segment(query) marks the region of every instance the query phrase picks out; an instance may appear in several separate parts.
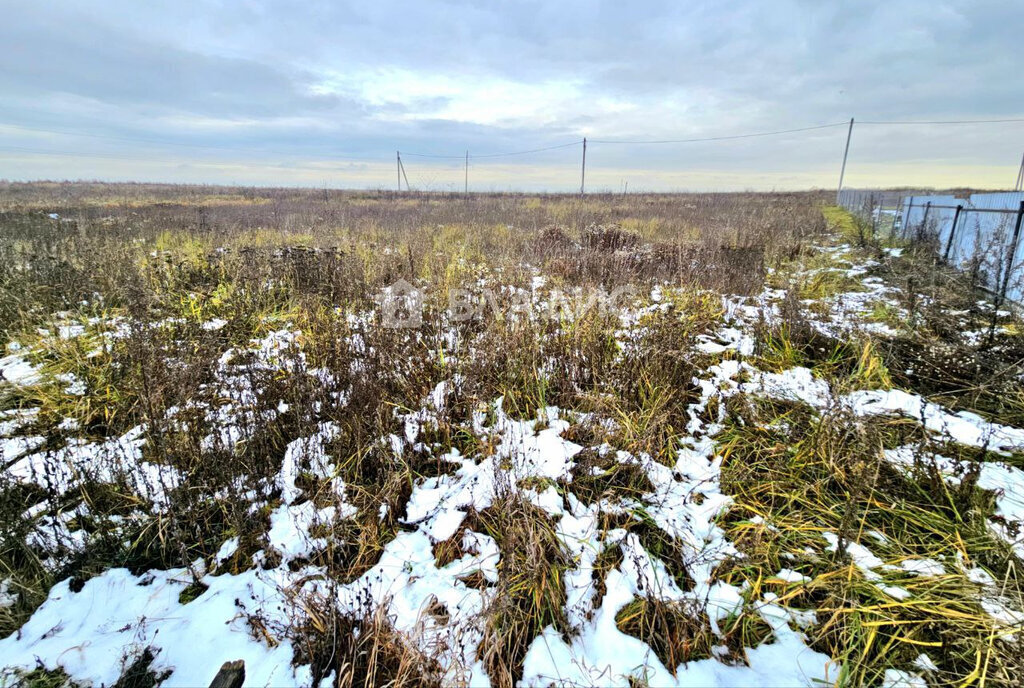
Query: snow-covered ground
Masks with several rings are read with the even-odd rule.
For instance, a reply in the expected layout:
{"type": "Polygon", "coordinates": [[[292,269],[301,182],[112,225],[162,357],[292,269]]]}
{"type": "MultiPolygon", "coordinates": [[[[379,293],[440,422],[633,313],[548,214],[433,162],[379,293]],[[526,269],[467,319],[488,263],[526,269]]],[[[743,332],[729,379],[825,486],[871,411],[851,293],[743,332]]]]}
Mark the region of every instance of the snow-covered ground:
{"type": "MultiPolygon", "coordinates": [[[[415,646],[439,661],[447,683],[490,684],[479,655],[485,636],[484,611],[492,600],[503,554],[492,536],[464,529],[461,557],[440,567],[433,547],[458,533],[468,515],[515,495],[549,515],[571,567],[564,574],[568,635],[550,625],[534,639],[524,661],[522,685],[628,685],[635,678],[657,686],[806,686],[835,683],[842,668],[836,660],[808,646],[805,629],[818,622],[814,609],[791,607],[774,593],[724,583],[714,573],[726,559],[743,556],[718,523],[733,502],[721,485],[722,459],[715,442],[726,418],[725,398],[740,395],[799,403],[821,413],[838,409],[863,419],[896,415],[918,422],[937,439],[996,452],[1024,451],[1024,430],[987,421],[977,414],[951,411],[912,392],[898,389],[837,391],[806,367],[766,372],[753,362],[755,324],[777,315],[779,292],[769,289],[756,298],[726,297],[719,329],[701,338],[695,351],[713,361],[692,381],[699,391],[671,465],[606,444],[597,449],[614,462],[636,466],[655,489],[639,496],[608,495],[589,505],[574,494],[573,470],[582,447],[564,436],[580,415],[550,406],[531,419],[510,417],[499,398],[475,413],[469,430],[476,438],[498,438],[490,455],[463,455],[456,447],[431,448],[422,440],[461,382],[442,380],[416,410],[396,411],[403,431],[378,439],[397,452],[433,452],[451,471],[415,481],[402,520],[405,526],[387,545],[378,562],[356,580],[342,584],[327,580],[323,569],[308,562],[325,544],[322,526],[354,518],[356,511],[327,447],[338,431],[330,422],[287,446],[276,483],[281,499],[272,509],[266,549],[252,556],[260,564],[236,575],[215,571],[216,561],[197,560],[191,567],[135,574],[111,568],[75,589],[70,579],[59,583],[20,631],[0,641],[0,663],[9,668],[60,667],[75,681],[110,686],[146,647],[156,655],[151,669],[171,672],[163,686],[206,686],[223,661],[245,659],[247,686],[305,685],[313,681],[309,666],[293,666],[295,647],[270,629],[286,626],[295,615],[294,599],[329,594],[347,614],[367,617],[380,607],[415,646]],[[740,612],[759,616],[772,630],[769,640],[737,656],[721,643],[712,657],[666,667],[648,644],[618,629],[615,616],[638,596],[682,605],[720,636],[723,621],[740,612]],[[692,589],[682,590],[664,562],[646,550],[633,532],[600,526],[602,514],[641,514],[679,546],[692,589]],[[330,483],[335,503],[319,507],[296,484],[307,470],[330,483]],[[595,565],[602,551],[618,546],[623,560],[605,575],[602,595],[595,584],[595,565]],[[178,597],[199,579],[208,589],[184,604],[178,597]],[[448,611],[443,622],[427,611],[439,603],[448,611]],[[492,585],[470,586],[465,579],[475,573],[492,585]]],[[[104,441],[69,440],[59,448],[43,448],[45,438],[21,433],[33,420],[32,410],[5,412],[0,419],[4,473],[8,479],[65,494],[84,481],[125,482],[158,513],[167,509],[184,477],[176,469],[144,460],[144,427],[104,441]]],[[[236,366],[239,350],[223,355],[215,375],[223,405],[198,408],[214,431],[206,440],[209,447],[231,447],[240,440],[256,390],[236,366]]],[[[994,492],[997,507],[991,530],[1024,556],[1018,525],[1024,522],[1024,470],[994,460],[982,465],[978,488],[994,492]]],[[[914,593],[884,580],[889,572],[933,578],[962,567],[959,560],[908,559],[886,562],[865,541],[841,543],[854,564],[883,593],[900,602],[914,593]]],[[[888,286],[865,274],[872,264],[862,261],[846,269],[864,288],[831,298],[827,316],[813,321],[824,332],[837,336],[864,325],[863,317],[879,301],[898,309],[888,286]]],[[[53,566],[87,545],[89,536],[76,526],[89,509],[82,503],[68,513],[38,513],[33,545],[53,553],[53,566]]],[[[296,369],[298,330],[286,326],[251,344],[256,364],[285,374],[296,369]]],[[[998,585],[981,569],[969,569],[984,591],[985,609],[1006,624],[1021,624],[1024,614],[998,595],[998,585]]],[[[46,375],[22,349],[0,359],[0,370],[10,385],[34,385],[46,375]]],[[[887,671],[884,685],[920,685],[935,665],[923,654],[917,671],[887,671]]],[[[632,330],[643,325],[643,312],[623,312],[620,337],[626,347],[632,330]]],[[[904,446],[884,454],[897,467],[912,467],[917,449],[904,446]]],[[[796,587],[812,582],[804,575],[783,567],[774,579],[796,587]]],[[[963,472],[956,460],[933,456],[951,482],[963,472]]],[[[820,551],[837,550],[841,538],[823,531],[820,551]]],[[[215,559],[231,558],[239,542],[227,540],[215,559]]],[[[0,607],[15,595],[0,581],[0,607]]],[[[849,246],[829,249],[839,258],[851,256],[849,246]]],[[[304,374],[322,378],[329,373],[303,368],[304,374]]],[[[203,327],[215,331],[225,323],[212,320],[203,327]]],[[[656,293],[646,311],[661,307],[656,293]]]]}

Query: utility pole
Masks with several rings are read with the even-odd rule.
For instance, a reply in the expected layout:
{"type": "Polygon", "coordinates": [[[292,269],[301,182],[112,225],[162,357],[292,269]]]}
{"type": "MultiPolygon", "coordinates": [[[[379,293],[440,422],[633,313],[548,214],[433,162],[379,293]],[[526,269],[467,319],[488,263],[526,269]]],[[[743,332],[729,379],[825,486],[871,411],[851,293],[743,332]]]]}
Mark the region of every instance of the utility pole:
{"type": "Polygon", "coordinates": [[[581,197],[585,192],[585,179],[586,157],[587,141],[584,136],[583,142],[582,157],[581,180],[581,191],[580,189],[581,197]]]}
{"type": "Polygon", "coordinates": [[[400,177],[399,182],[399,190],[401,190],[401,180],[404,179],[406,186],[406,191],[411,191],[411,190],[405,170],[399,154],[398,160],[398,164],[400,177]]]}
{"type": "Polygon", "coordinates": [[[836,198],[836,204],[840,204],[840,198],[843,186],[845,171],[854,122],[854,118],[851,117],[848,130],[841,170],[836,198]]]}
{"type": "Polygon", "coordinates": [[[1024,157],[1023,155],[1020,168],[1015,186],[1015,191],[1024,191],[1024,157]]]}
{"type": "Polygon", "coordinates": [[[399,193],[401,190],[401,176],[402,174],[401,169],[401,165],[400,152],[396,150],[396,168],[398,189],[399,193]]]}
{"type": "Polygon", "coordinates": [[[468,173],[469,157],[469,153],[467,149],[465,159],[465,174],[464,193],[468,195],[468,173]]]}

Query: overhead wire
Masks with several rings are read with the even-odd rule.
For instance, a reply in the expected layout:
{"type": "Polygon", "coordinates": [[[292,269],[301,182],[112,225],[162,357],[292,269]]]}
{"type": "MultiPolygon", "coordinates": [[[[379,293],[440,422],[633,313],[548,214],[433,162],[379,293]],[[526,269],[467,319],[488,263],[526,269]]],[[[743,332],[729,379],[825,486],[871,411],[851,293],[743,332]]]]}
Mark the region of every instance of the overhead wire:
{"type": "Polygon", "coordinates": [[[849,125],[848,121],[781,130],[743,134],[681,139],[643,140],[590,139],[587,142],[606,144],[627,144],[631,145],[691,143],[761,137],[823,129],[849,125]]]}
{"type": "Polygon", "coordinates": [[[1003,119],[967,120],[914,120],[894,121],[872,120],[856,120],[855,124],[878,125],[949,125],[972,124],[1013,123],[1019,123],[1024,122],[1024,118],[1007,118],[1003,119]]]}
{"type": "MultiPolygon", "coordinates": [[[[519,156],[577,147],[584,143],[608,145],[660,145],[683,144],[734,140],[774,136],[849,126],[850,120],[809,126],[749,133],[675,139],[593,139],[589,138],[548,146],[521,150],[479,154],[465,153],[459,155],[400,151],[400,156],[455,161],[467,161],[519,156]]],[[[28,132],[123,141],[153,145],[218,150],[242,153],[293,156],[304,154],[293,150],[289,151],[162,140],[89,132],[79,132],[57,129],[0,123],[0,127],[16,129],[28,132]]],[[[871,125],[954,125],[1024,123],[1024,118],[997,118],[991,119],[957,120],[854,120],[854,124],[871,125]]],[[[0,145],[0,150],[43,155],[133,160],[137,157],[105,153],[80,153],[0,145]]],[[[373,156],[339,155],[331,153],[321,153],[323,157],[332,160],[364,161],[373,156]]],[[[316,169],[312,168],[296,167],[296,169],[316,169]]]]}
{"type": "MultiPolygon", "coordinates": [[[[477,159],[503,157],[522,155],[572,147],[581,145],[582,140],[573,141],[573,142],[540,148],[519,151],[485,154],[468,154],[470,159],[477,159]]],[[[467,155],[447,155],[400,151],[401,155],[406,156],[425,158],[446,159],[453,159],[464,160],[467,155]]]]}

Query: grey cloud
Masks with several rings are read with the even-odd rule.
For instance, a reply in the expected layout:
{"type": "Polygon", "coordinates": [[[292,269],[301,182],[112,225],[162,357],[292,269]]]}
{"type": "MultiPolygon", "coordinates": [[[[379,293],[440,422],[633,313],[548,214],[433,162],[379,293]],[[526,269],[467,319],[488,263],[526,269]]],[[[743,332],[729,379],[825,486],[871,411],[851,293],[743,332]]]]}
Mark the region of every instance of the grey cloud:
{"type": "MultiPolygon", "coordinates": [[[[160,149],[152,141],[230,147],[242,158],[283,150],[304,157],[350,154],[385,160],[397,148],[430,152],[501,151],[554,145],[580,136],[585,129],[606,130],[615,119],[589,110],[588,103],[608,97],[657,113],[676,102],[664,121],[644,121],[613,134],[625,138],[644,137],[647,124],[689,136],[782,128],[847,119],[935,119],[1024,115],[1024,79],[1019,68],[1019,28],[1024,22],[1024,5],[982,0],[902,0],[830,3],[802,0],[765,3],[584,1],[497,3],[427,0],[415,3],[334,1],[229,3],[210,0],[187,4],[112,1],[88,7],[68,1],[5,8],[0,32],[5,51],[0,79],[0,122],[140,140],[72,138],[40,143],[6,134],[0,145],[60,147],[113,154],[160,149]],[[465,80],[501,79],[527,83],[572,81],[581,85],[579,110],[546,127],[499,127],[432,119],[403,120],[402,115],[436,111],[453,101],[443,94],[398,99],[380,106],[361,101],[356,94],[317,94],[313,89],[326,77],[369,68],[395,68],[465,80]],[[206,127],[205,123],[247,122],[247,126],[206,127]]],[[[679,149],[595,148],[595,160],[622,167],[689,165],[753,166],[775,169],[831,165],[836,134],[830,130],[819,134],[679,149]]],[[[917,132],[913,141],[898,131],[858,130],[854,153],[875,161],[920,158],[942,144],[948,158],[1001,165],[1006,141],[999,132],[917,132]]],[[[212,158],[225,152],[196,150],[194,158],[212,158]]],[[[0,157],[0,176],[10,175],[0,157]]]]}
{"type": "Polygon", "coordinates": [[[19,93],[38,95],[55,91],[126,107],[156,108],[216,116],[241,117],[267,117],[335,108],[340,104],[337,97],[311,95],[308,90],[309,75],[298,72],[288,73],[273,66],[245,59],[220,57],[180,49],[173,45],[145,43],[129,34],[79,16],[75,22],[55,21],[42,6],[15,8],[0,27],[0,43],[5,46],[5,68],[0,74],[0,86],[6,94],[19,93]]]}

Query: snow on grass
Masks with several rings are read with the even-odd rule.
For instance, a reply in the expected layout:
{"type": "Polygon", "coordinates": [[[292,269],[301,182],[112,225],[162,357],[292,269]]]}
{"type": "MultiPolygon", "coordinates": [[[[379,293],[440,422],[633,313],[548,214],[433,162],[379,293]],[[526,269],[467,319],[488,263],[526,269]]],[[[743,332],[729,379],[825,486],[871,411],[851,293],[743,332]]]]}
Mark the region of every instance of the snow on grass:
{"type": "Polygon", "coordinates": [[[326,539],[309,537],[310,528],[319,524],[330,523],[337,512],[334,506],[318,509],[312,501],[306,501],[297,506],[282,505],[271,514],[270,528],[267,534],[269,546],[280,554],[286,563],[297,559],[310,557],[317,549],[327,547],[326,539]]]}
{"type": "Polygon", "coordinates": [[[32,436],[0,437],[0,461],[5,462],[15,459],[27,453],[33,452],[43,446],[46,442],[45,437],[32,436]]]}
{"type": "Polygon", "coordinates": [[[0,610],[8,608],[17,603],[17,593],[10,590],[11,578],[6,578],[0,581],[0,610]]]}
{"type": "MultiPolygon", "coordinates": [[[[988,520],[989,528],[998,536],[1010,544],[1018,556],[1024,557],[1024,537],[1021,533],[1024,528],[1024,471],[1004,463],[993,461],[977,463],[978,475],[976,487],[992,492],[995,497],[995,517],[988,520]]],[[[919,447],[907,445],[884,451],[884,456],[890,462],[906,470],[910,470],[919,462],[935,467],[947,482],[957,485],[965,473],[974,466],[973,462],[959,460],[929,452],[923,452],[919,447]]]]}
{"type": "Polygon", "coordinates": [[[928,683],[924,678],[919,675],[906,671],[894,669],[887,669],[884,674],[879,688],[928,688],[928,683]]]}
{"type": "Polygon", "coordinates": [[[946,570],[942,563],[933,559],[926,558],[922,559],[906,559],[900,563],[900,568],[905,571],[915,575],[936,577],[941,576],[946,574],[946,570]]]}
{"type": "Polygon", "coordinates": [[[144,427],[138,426],[121,436],[96,442],[71,437],[63,448],[28,455],[10,465],[5,473],[17,482],[38,485],[62,495],[89,482],[104,483],[122,482],[130,486],[135,493],[162,508],[168,505],[168,492],[180,485],[181,475],[174,467],[155,464],[142,459],[144,427]]]}
{"type": "Polygon", "coordinates": [[[37,407],[22,409],[11,409],[4,411],[0,411],[0,436],[10,436],[38,418],[39,410],[37,407]]]}
{"type": "MultiPolygon", "coordinates": [[[[69,591],[67,580],[53,589],[49,598],[19,634],[0,642],[0,652],[11,666],[33,667],[37,656],[50,668],[60,666],[77,680],[110,685],[120,676],[123,647],[159,647],[154,670],[171,669],[175,672],[165,685],[206,685],[212,677],[201,672],[215,671],[223,661],[243,658],[251,685],[309,684],[308,668],[291,670],[292,648],[276,639],[273,645],[252,638],[245,619],[249,616],[283,624],[287,621],[278,611],[285,603],[284,592],[307,579],[306,589],[321,587],[322,570],[305,567],[292,573],[288,563],[308,556],[327,541],[310,536],[310,527],[350,514],[351,506],[318,508],[309,500],[296,505],[284,503],[272,513],[268,545],[282,555],[282,565],[268,571],[251,571],[235,576],[206,576],[201,580],[211,588],[187,605],[178,605],[178,595],[191,580],[186,571],[152,572],[139,580],[116,568],[88,582],[80,594],[69,591]],[[119,605],[107,605],[107,610],[91,611],[103,599],[119,599],[119,605]],[[205,645],[199,654],[191,652],[192,642],[205,645]],[[100,639],[81,643],[99,633],[100,639]]],[[[335,591],[344,609],[358,616],[379,605],[390,609],[399,630],[409,631],[424,623],[422,611],[430,600],[440,600],[453,616],[448,626],[426,624],[418,637],[433,645],[446,644],[456,628],[460,638],[445,666],[456,668],[475,664],[475,650],[483,632],[478,629],[484,596],[458,579],[477,570],[489,580],[496,581],[497,546],[491,537],[468,532],[464,543],[469,554],[439,570],[435,564],[431,538],[423,532],[400,533],[386,548],[378,564],[356,581],[335,591]]],[[[302,446],[315,447],[332,433],[323,427],[317,435],[302,442],[302,446]]],[[[283,471],[282,480],[290,498],[295,499],[293,472],[283,471]]],[[[217,558],[226,559],[237,545],[237,540],[226,542],[217,558]]]]}
{"type": "MultiPolygon", "coordinates": [[[[676,465],[670,469],[644,456],[633,458],[621,451],[616,455],[619,461],[637,461],[657,490],[637,506],[682,546],[684,563],[695,584],[693,591],[682,591],[660,561],[649,556],[635,535],[613,529],[602,539],[596,531],[596,505],[563,516],[558,530],[578,566],[566,574],[568,618],[577,633],[568,643],[550,626],[534,640],[525,662],[523,685],[630,685],[630,677],[655,685],[804,686],[828,676],[831,658],[808,649],[802,636],[777,616],[768,619],[776,633],[773,642],[745,650],[750,666],[731,666],[714,659],[697,660],[678,667],[664,667],[647,644],[618,630],[614,619],[620,610],[638,596],[685,604],[696,617],[705,616],[716,634],[719,622],[744,604],[738,588],[712,579],[712,570],[728,556],[739,556],[714,521],[732,501],[719,491],[720,457],[715,456],[712,436],[720,430],[720,422],[705,423],[701,418],[713,397],[735,393],[738,388],[733,378],[741,368],[735,361],[724,361],[711,369],[711,378],[696,380],[702,395],[691,407],[690,435],[678,451],[676,465]],[[623,563],[605,576],[606,592],[602,600],[594,600],[590,583],[593,563],[602,550],[614,543],[622,547],[623,563]]],[[[762,604],[761,611],[773,608],[762,604]]]]}
{"type": "Polygon", "coordinates": [[[900,415],[920,422],[924,427],[945,439],[968,446],[1000,452],[1006,452],[1024,449],[1024,429],[1017,428],[987,421],[978,414],[967,411],[952,413],[940,405],[926,400],[919,395],[901,390],[860,390],[836,397],[827,381],[814,377],[813,371],[804,367],[793,367],[778,373],[765,373],[744,363],[744,369],[748,371],[750,380],[740,387],[747,393],[785,401],[798,401],[820,410],[834,405],[846,409],[858,416],[900,415]]]}
{"type": "MultiPolygon", "coordinates": [[[[880,590],[896,600],[904,600],[911,596],[910,592],[901,587],[887,584],[882,580],[882,575],[873,569],[884,567],[884,562],[863,545],[856,542],[844,541],[842,550],[850,557],[854,564],[862,573],[867,580],[872,582],[880,590]]],[[[828,543],[827,551],[834,552],[838,550],[840,543],[839,537],[833,533],[826,531],[821,534],[828,543]]]]}
{"type": "Polygon", "coordinates": [[[827,407],[833,400],[829,384],[824,380],[815,377],[810,369],[803,367],[794,367],[779,373],[762,372],[746,364],[745,368],[750,374],[750,381],[743,384],[741,388],[744,392],[786,401],[802,402],[819,409],[827,407]]]}
{"type": "Polygon", "coordinates": [[[17,352],[0,358],[0,379],[14,385],[25,386],[36,384],[43,380],[40,368],[32,364],[22,355],[17,352]]]}
{"type": "MultiPolygon", "coordinates": [[[[479,437],[498,432],[501,438],[494,455],[478,461],[476,457],[464,457],[454,448],[440,458],[444,461],[460,466],[454,474],[422,479],[418,482],[408,503],[405,521],[410,524],[420,524],[435,542],[445,540],[456,532],[470,507],[480,512],[492,505],[497,495],[509,490],[518,491],[520,482],[530,478],[567,479],[574,465],[572,458],[583,448],[560,437],[569,426],[568,422],[559,418],[559,410],[550,407],[541,411],[546,427],[536,430],[539,421],[517,421],[506,416],[500,399],[491,408],[491,418],[484,409],[474,413],[474,430],[479,437]]],[[[543,494],[530,490],[523,491],[532,493],[532,500],[545,510],[559,512],[550,493],[543,494]]]]}
{"type": "Polygon", "coordinates": [[[204,322],[200,325],[203,330],[210,331],[216,331],[222,329],[228,323],[225,319],[215,318],[204,322]]]}
{"type": "MultiPolygon", "coordinates": [[[[108,570],[72,593],[69,580],[58,584],[20,632],[0,641],[0,653],[9,667],[62,667],[75,680],[111,686],[123,671],[126,650],[155,649],[154,671],[173,670],[165,686],[207,685],[222,661],[245,659],[248,685],[309,684],[309,667],[292,668],[293,647],[271,628],[289,623],[284,610],[294,596],[319,595],[334,601],[344,613],[364,619],[383,607],[394,627],[439,661],[446,680],[467,679],[472,686],[489,684],[478,656],[502,553],[493,537],[465,528],[461,534],[462,557],[439,567],[433,547],[458,533],[471,509],[480,512],[513,493],[551,516],[557,538],[572,565],[564,574],[568,638],[550,626],[534,639],[524,662],[523,685],[628,685],[635,678],[653,685],[802,686],[836,681],[840,668],[831,658],[808,647],[801,629],[815,622],[814,612],[789,609],[772,592],[747,602],[748,591],[715,579],[714,572],[726,559],[742,556],[717,523],[733,502],[720,486],[721,463],[714,442],[726,419],[723,399],[740,393],[799,403],[821,410],[840,406],[859,416],[904,415],[943,438],[1003,452],[1024,447],[1024,430],[991,423],[970,412],[953,413],[910,392],[865,390],[839,396],[807,367],[767,373],[742,360],[756,351],[750,329],[756,317],[777,318],[781,291],[767,290],[756,299],[725,298],[722,328],[697,338],[698,352],[724,357],[693,380],[698,393],[671,465],[605,446],[615,460],[642,469],[654,490],[637,498],[608,496],[586,506],[572,493],[572,472],[581,446],[563,437],[573,415],[552,406],[540,410],[536,419],[512,419],[500,400],[473,413],[471,433],[495,447],[491,455],[464,455],[454,447],[440,447],[437,461],[453,471],[415,480],[399,530],[385,546],[378,562],[356,580],[342,584],[305,562],[329,544],[318,528],[356,515],[327,447],[340,433],[332,423],[320,423],[312,435],[288,443],[275,482],[280,494],[258,562],[269,566],[271,550],[280,555],[280,565],[233,575],[204,574],[201,566],[133,576],[123,569],[108,570]],[[666,668],[648,644],[617,629],[616,614],[639,597],[680,606],[720,637],[722,620],[745,608],[772,626],[771,640],[744,651],[747,665],[707,658],[666,668]],[[678,545],[692,589],[682,589],[666,563],[646,550],[639,536],[620,528],[600,529],[602,514],[632,515],[664,533],[678,545]],[[320,508],[296,483],[304,472],[330,484],[335,504],[320,508]],[[594,579],[599,556],[613,546],[621,548],[622,563],[603,573],[605,593],[598,597],[594,579]],[[196,573],[208,589],[185,605],[178,598],[196,573]],[[465,579],[478,574],[489,586],[469,586],[465,579]],[[426,611],[439,605],[446,611],[443,621],[426,611]]],[[[102,482],[124,481],[160,509],[182,478],[174,470],[142,461],[142,427],[101,443],[74,439],[55,451],[35,453],[43,438],[3,438],[9,477],[66,492],[88,478],[102,482]]],[[[282,329],[222,355],[214,370],[213,394],[226,402],[214,408],[198,405],[212,429],[203,447],[231,449],[244,439],[246,430],[289,410],[283,403],[254,417],[258,394],[251,372],[310,374],[327,382],[327,371],[307,371],[295,330],[282,329]]],[[[864,290],[830,296],[829,322],[812,321],[825,332],[844,332],[874,303],[887,301],[891,290],[876,278],[864,277],[873,266],[868,262],[842,268],[845,277],[861,279],[864,290]]],[[[995,531],[1009,540],[1015,524],[1024,520],[1024,472],[1002,463],[985,463],[978,484],[997,493],[995,531]]],[[[867,580],[898,601],[911,594],[885,582],[881,571],[917,576],[943,576],[946,566],[932,559],[907,559],[888,565],[861,542],[844,542],[843,549],[867,580]]],[[[439,383],[416,411],[396,414],[403,430],[378,440],[397,452],[434,450],[419,442],[425,428],[435,422],[457,380],[439,383]]],[[[966,574],[986,591],[980,605],[1009,625],[1023,619],[993,591],[994,580],[975,568],[966,574]]],[[[83,546],[85,535],[70,526],[81,510],[36,516],[69,548],[83,546]]],[[[0,359],[0,371],[9,383],[26,385],[39,383],[41,373],[17,352],[0,359]]],[[[657,287],[650,307],[623,316],[624,333],[647,313],[667,307],[657,287]]],[[[917,674],[889,669],[885,685],[923,685],[917,674]]],[[[33,418],[5,411],[0,434],[11,434],[33,418]]],[[[792,586],[811,582],[806,575],[784,567],[772,578],[792,586]]],[[[886,452],[888,460],[905,467],[914,460],[909,447],[886,452]]],[[[228,560],[240,545],[237,536],[224,541],[214,561],[228,560]]],[[[944,473],[953,481],[964,467],[940,457],[944,473]]],[[[837,551],[840,537],[824,532],[829,551],[837,551]]],[[[217,319],[200,325],[204,330],[219,330],[226,323],[217,319]]],[[[834,261],[849,255],[850,247],[831,249],[834,261]]],[[[47,551],[57,547],[37,533],[35,542],[47,551]]],[[[935,668],[929,659],[917,667],[926,672],[935,668]]],[[[544,284],[535,276],[533,291],[544,284]]]]}
{"type": "Polygon", "coordinates": [[[805,575],[791,569],[783,568],[771,578],[792,584],[800,584],[809,582],[813,579],[805,575]]]}
{"type": "Polygon", "coordinates": [[[914,667],[925,673],[933,672],[937,672],[939,669],[932,659],[925,653],[921,653],[914,661],[914,667]]]}
{"type": "MultiPolygon", "coordinates": [[[[558,408],[541,409],[537,420],[516,420],[506,415],[500,400],[473,415],[473,431],[480,437],[498,437],[492,456],[463,456],[453,447],[439,458],[457,467],[453,473],[417,480],[408,502],[404,519],[411,532],[399,532],[386,546],[378,563],[358,579],[345,585],[329,584],[315,566],[289,570],[328,543],[311,534],[312,527],[354,514],[325,449],[338,432],[332,424],[321,424],[313,435],[288,444],[277,481],[283,501],[271,514],[267,545],[281,555],[281,564],[272,570],[201,578],[210,589],[185,606],[176,597],[192,579],[185,571],[152,572],[141,580],[115,569],[89,581],[79,594],[60,583],[20,634],[0,642],[0,650],[13,666],[33,667],[38,656],[47,667],[62,666],[74,679],[109,684],[119,675],[124,648],[156,647],[155,670],[174,669],[167,685],[201,685],[211,678],[202,673],[228,659],[244,658],[252,684],[290,683],[307,678],[301,667],[293,674],[291,649],[285,642],[271,647],[247,628],[247,616],[272,623],[285,594],[329,594],[351,615],[361,616],[383,606],[397,629],[409,633],[419,647],[436,655],[447,676],[468,672],[475,686],[488,681],[477,658],[489,590],[471,588],[462,580],[474,572],[494,584],[501,554],[493,537],[467,530],[462,537],[464,556],[439,568],[432,547],[456,534],[470,508],[481,511],[512,490],[557,519],[557,535],[575,566],[566,572],[567,616],[577,633],[567,645],[549,628],[537,639],[526,658],[525,681],[558,675],[564,685],[590,685],[596,681],[625,684],[629,675],[672,685],[708,681],[725,685],[798,685],[827,676],[830,658],[807,649],[800,634],[778,623],[773,642],[748,650],[750,666],[731,666],[713,658],[670,668],[662,666],[647,644],[616,629],[615,615],[638,595],[687,605],[695,615],[705,615],[712,629],[744,603],[739,588],[713,581],[712,570],[727,557],[739,555],[715,522],[731,501],[719,488],[720,458],[715,455],[713,437],[721,428],[723,408],[711,423],[703,420],[711,398],[738,393],[739,363],[727,360],[711,368],[708,377],[697,380],[702,396],[690,409],[690,435],[681,442],[674,466],[665,466],[644,455],[616,454],[617,460],[637,464],[656,488],[652,494],[584,507],[568,490],[564,501],[554,487],[523,487],[527,480],[551,480],[569,484],[579,446],[561,436],[570,425],[558,408]],[[638,511],[678,543],[695,589],[682,591],[663,562],[647,553],[636,534],[620,531],[598,532],[599,510],[638,511]],[[305,469],[321,479],[336,481],[337,506],[319,508],[303,497],[295,481],[305,469]],[[606,574],[606,595],[595,600],[592,576],[597,555],[614,544],[623,549],[622,564],[606,574]],[[122,599],[119,607],[88,613],[100,599],[122,599]],[[438,603],[448,612],[443,624],[424,611],[438,603]],[[205,645],[198,659],[190,649],[195,641],[205,645]],[[149,620],[131,631],[118,631],[143,618],[149,620]]],[[[56,456],[67,471],[45,466],[66,490],[79,478],[73,467],[100,454],[118,456],[115,466],[142,465],[140,431],[104,444],[71,443],[56,456]]],[[[418,435],[444,402],[445,389],[437,388],[420,411],[402,416],[406,431],[389,439],[397,451],[418,446],[418,435]]],[[[221,419],[224,438],[256,391],[240,384],[229,354],[221,358],[219,385],[233,386],[235,406],[221,419]]],[[[275,360],[290,337],[276,332],[261,344],[258,365],[289,365],[275,360]]],[[[15,467],[14,475],[31,477],[44,455],[34,455],[15,467]]],[[[745,348],[745,339],[727,332],[718,339],[734,349],[745,348]]],[[[217,559],[230,557],[238,539],[225,542],[217,559]]]]}
{"type": "Polygon", "coordinates": [[[306,471],[317,478],[330,481],[331,492],[340,505],[339,518],[347,518],[355,514],[356,508],[347,502],[344,480],[336,476],[337,468],[327,453],[327,444],[338,436],[339,430],[334,423],[321,423],[313,435],[295,440],[287,445],[277,480],[277,484],[281,491],[281,498],[285,503],[290,504],[300,497],[302,491],[296,484],[296,480],[306,471]],[[303,462],[308,465],[308,469],[302,468],[303,462]]]}
{"type": "Polygon", "coordinates": [[[616,614],[637,596],[644,596],[648,592],[638,588],[639,579],[615,569],[606,578],[607,591],[591,622],[567,643],[552,627],[548,627],[533,643],[524,663],[523,685],[590,686],[594,685],[631,686],[636,678],[652,686],[776,687],[813,685],[818,681],[829,682],[838,676],[838,668],[831,664],[829,657],[808,648],[801,634],[789,628],[790,616],[784,608],[769,604],[761,605],[759,611],[773,629],[774,641],[745,650],[747,664],[727,664],[713,658],[697,660],[669,669],[662,664],[647,644],[618,630],[615,621],[616,614]]]}
{"type": "Polygon", "coordinates": [[[966,411],[951,413],[941,406],[923,399],[920,395],[894,389],[890,390],[868,390],[853,392],[845,397],[844,401],[855,414],[865,416],[896,414],[921,421],[926,428],[951,440],[972,447],[986,447],[995,451],[1010,451],[1024,448],[1024,430],[986,421],[977,414],[966,411]]]}
{"type": "Polygon", "coordinates": [[[497,547],[493,540],[477,535],[478,550],[442,568],[436,566],[432,540],[419,530],[412,533],[400,533],[386,548],[378,564],[357,581],[341,588],[338,592],[342,607],[353,613],[365,613],[367,609],[382,605],[387,609],[397,630],[411,633],[415,630],[415,640],[422,649],[436,655],[437,648],[444,648],[437,658],[444,672],[449,675],[468,669],[472,677],[471,684],[475,686],[486,681],[482,667],[476,658],[478,646],[483,636],[483,612],[486,592],[469,587],[460,577],[477,570],[492,578],[496,577],[497,547]],[[442,604],[449,616],[443,623],[431,616],[424,614],[424,610],[434,602],[442,604]]]}
{"type": "Polygon", "coordinates": [[[248,625],[247,614],[273,615],[282,602],[281,592],[287,571],[249,571],[240,575],[206,576],[202,581],[210,587],[196,599],[184,605],[179,602],[179,595],[192,581],[187,569],[149,572],[135,577],[124,569],[112,569],[86,582],[79,592],[72,592],[69,579],[55,585],[45,602],[19,632],[0,641],[0,657],[7,668],[22,667],[29,671],[39,663],[49,669],[63,668],[74,680],[98,686],[115,684],[124,669],[126,649],[158,648],[152,670],[174,670],[165,686],[206,686],[224,661],[244,659],[248,685],[310,685],[309,667],[290,667],[294,649],[287,640],[270,645],[248,625]]]}

